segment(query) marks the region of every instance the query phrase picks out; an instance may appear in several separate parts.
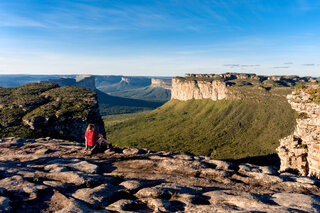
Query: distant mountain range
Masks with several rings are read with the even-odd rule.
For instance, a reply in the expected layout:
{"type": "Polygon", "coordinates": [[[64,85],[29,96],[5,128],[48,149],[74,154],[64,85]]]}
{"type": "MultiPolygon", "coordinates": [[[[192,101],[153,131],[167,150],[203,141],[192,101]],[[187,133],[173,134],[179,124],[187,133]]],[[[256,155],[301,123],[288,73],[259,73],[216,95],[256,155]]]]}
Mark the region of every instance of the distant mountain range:
{"type": "MultiPolygon", "coordinates": [[[[0,87],[15,87],[23,85],[27,83],[35,82],[50,83],[55,83],[61,86],[73,86],[86,88],[97,92],[98,96],[101,115],[132,113],[140,111],[151,110],[157,108],[170,99],[171,95],[171,91],[166,87],[162,87],[160,83],[156,85],[152,85],[152,77],[147,77],[113,76],[114,75],[106,76],[80,75],[0,75],[0,87]]],[[[165,81],[171,81],[171,79],[165,78],[165,81]]],[[[162,81],[161,79],[157,79],[157,82],[162,81]]]]}
{"type": "Polygon", "coordinates": [[[50,79],[69,78],[76,78],[76,75],[0,75],[0,87],[14,87],[21,86],[28,83],[33,83],[50,79]]]}

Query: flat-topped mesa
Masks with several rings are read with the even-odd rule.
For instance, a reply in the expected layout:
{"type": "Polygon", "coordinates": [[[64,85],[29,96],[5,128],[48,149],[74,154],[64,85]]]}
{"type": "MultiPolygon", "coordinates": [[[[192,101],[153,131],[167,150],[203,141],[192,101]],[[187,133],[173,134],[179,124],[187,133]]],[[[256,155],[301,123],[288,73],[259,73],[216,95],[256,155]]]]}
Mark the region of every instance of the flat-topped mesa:
{"type": "Polygon", "coordinates": [[[248,73],[225,73],[221,74],[185,74],[185,77],[177,77],[172,79],[172,94],[171,99],[183,100],[184,101],[194,99],[210,99],[214,100],[229,99],[237,99],[248,96],[245,90],[242,94],[232,88],[237,88],[245,86],[255,86],[251,88],[258,88],[268,90],[275,87],[289,87],[304,83],[313,82],[317,82],[317,78],[313,77],[285,76],[262,76],[254,74],[248,73]]]}
{"type": "Polygon", "coordinates": [[[258,80],[261,82],[268,80],[278,81],[285,80],[293,82],[317,82],[317,78],[309,76],[301,77],[294,75],[283,76],[271,75],[272,76],[257,75],[253,73],[232,73],[212,74],[191,74],[187,73],[186,75],[185,73],[185,78],[193,78],[193,79],[197,78],[201,79],[208,78],[206,79],[215,78],[220,78],[226,81],[230,80],[243,79],[241,80],[249,79],[253,79],[258,80]]]}
{"type": "Polygon", "coordinates": [[[185,74],[185,78],[212,78],[219,77],[226,80],[243,79],[254,79],[261,80],[265,80],[269,77],[263,76],[257,76],[256,74],[238,73],[224,73],[222,74],[185,74]]]}
{"type": "Polygon", "coordinates": [[[172,86],[172,80],[170,79],[162,79],[152,78],[151,81],[151,87],[155,87],[162,88],[167,90],[171,90],[172,86]]]}
{"type": "Polygon", "coordinates": [[[287,96],[288,101],[293,109],[297,111],[298,115],[296,120],[297,124],[296,128],[293,134],[285,138],[280,140],[280,145],[277,149],[281,162],[281,170],[286,170],[291,169],[299,171],[300,175],[314,176],[320,179],[320,101],[320,85],[315,85],[295,91],[292,94],[287,96]]]}
{"type": "Polygon", "coordinates": [[[122,77],[120,83],[122,84],[138,86],[144,87],[145,86],[149,86],[151,83],[151,79],[146,77],[142,77],[136,76],[138,77],[122,77]]]}
{"type": "Polygon", "coordinates": [[[85,88],[89,89],[94,90],[96,89],[95,80],[95,76],[87,75],[80,75],[76,76],[76,79],[70,78],[68,78],[52,79],[41,81],[41,83],[55,83],[62,87],[65,86],[72,86],[85,88]]]}
{"type": "Polygon", "coordinates": [[[177,78],[173,78],[172,81],[171,99],[175,99],[184,101],[194,99],[204,99],[221,100],[227,98],[228,90],[226,83],[218,80],[214,80],[210,82],[208,81],[185,81],[181,79],[177,78]]]}
{"type": "Polygon", "coordinates": [[[96,89],[95,80],[95,76],[89,75],[81,75],[76,77],[76,82],[75,86],[89,89],[94,90],[96,89]]]}

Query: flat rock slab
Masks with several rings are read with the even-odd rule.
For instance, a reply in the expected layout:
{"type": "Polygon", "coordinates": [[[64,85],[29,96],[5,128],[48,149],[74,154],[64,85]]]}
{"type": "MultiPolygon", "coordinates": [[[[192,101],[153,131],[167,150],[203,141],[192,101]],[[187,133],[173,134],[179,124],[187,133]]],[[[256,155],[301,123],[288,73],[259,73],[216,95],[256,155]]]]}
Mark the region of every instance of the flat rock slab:
{"type": "Polygon", "coordinates": [[[80,143],[58,139],[46,138],[36,139],[0,138],[0,212],[25,212],[31,209],[35,212],[59,212],[63,213],[76,212],[262,212],[319,212],[320,206],[320,181],[310,177],[303,177],[287,173],[278,174],[273,168],[247,164],[237,164],[212,159],[208,157],[166,152],[154,152],[145,149],[131,148],[110,148],[106,152],[87,156],[80,143]]]}

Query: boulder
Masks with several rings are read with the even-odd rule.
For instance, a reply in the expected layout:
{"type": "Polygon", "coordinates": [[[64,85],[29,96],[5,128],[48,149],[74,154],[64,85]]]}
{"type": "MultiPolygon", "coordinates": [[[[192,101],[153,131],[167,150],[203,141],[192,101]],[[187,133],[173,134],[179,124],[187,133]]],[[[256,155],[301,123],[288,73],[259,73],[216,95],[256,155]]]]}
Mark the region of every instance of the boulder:
{"type": "Polygon", "coordinates": [[[120,184],[120,186],[122,186],[129,190],[136,190],[140,188],[141,186],[142,188],[142,186],[141,182],[134,180],[127,180],[129,181],[125,181],[120,184]]]}
{"type": "Polygon", "coordinates": [[[85,188],[79,189],[72,195],[73,197],[83,201],[92,205],[96,207],[107,206],[114,200],[116,200],[116,198],[118,194],[118,189],[112,185],[110,184],[103,184],[93,188],[85,188]]]}
{"type": "Polygon", "coordinates": [[[76,185],[81,185],[86,183],[86,179],[85,178],[81,176],[77,173],[73,171],[70,171],[66,172],[55,172],[49,173],[45,176],[49,179],[56,180],[65,183],[72,183],[76,185]]]}
{"type": "Polygon", "coordinates": [[[140,190],[134,195],[140,198],[161,198],[170,196],[168,192],[165,191],[160,188],[144,188],[140,190]]]}
{"type": "Polygon", "coordinates": [[[85,173],[97,173],[98,169],[98,166],[94,164],[89,163],[86,161],[81,161],[73,164],[69,164],[66,166],[68,166],[75,170],[81,171],[85,173]]]}

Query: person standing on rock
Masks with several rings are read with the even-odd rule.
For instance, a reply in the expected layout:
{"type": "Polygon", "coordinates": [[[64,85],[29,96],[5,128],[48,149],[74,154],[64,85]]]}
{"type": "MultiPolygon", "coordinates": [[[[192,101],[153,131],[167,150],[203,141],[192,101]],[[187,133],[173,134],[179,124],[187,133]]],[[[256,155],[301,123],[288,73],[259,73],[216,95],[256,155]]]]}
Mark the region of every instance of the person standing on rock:
{"type": "Polygon", "coordinates": [[[95,128],[94,124],[89,124],[86,130],[85,135],[85,149],[91,151],[91,152],[95,150],[97,147],[97,145],[101,146],[102,143],[106,144],[110,146],[111,146],[111,143],[107,141],[107,140],[103,138],[103,135],[96,131],[95,132],[95,128]]]}

